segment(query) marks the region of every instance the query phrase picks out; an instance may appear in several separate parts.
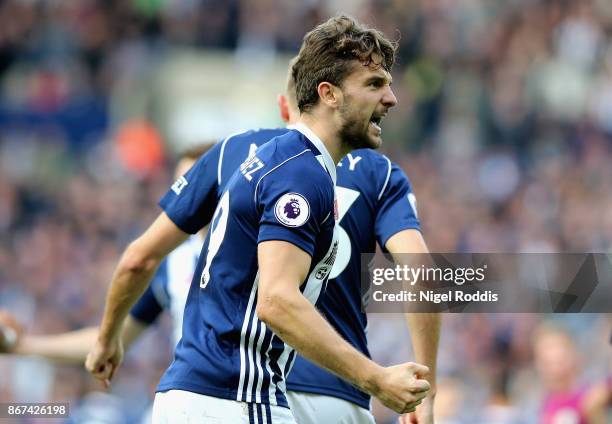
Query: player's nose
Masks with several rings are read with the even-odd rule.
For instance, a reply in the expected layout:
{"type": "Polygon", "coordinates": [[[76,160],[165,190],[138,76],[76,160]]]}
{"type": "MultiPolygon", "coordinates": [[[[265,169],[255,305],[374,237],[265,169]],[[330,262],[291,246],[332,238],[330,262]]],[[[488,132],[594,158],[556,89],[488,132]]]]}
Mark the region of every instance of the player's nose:
{"type": "Polygon", "coordinates": [[[393,91],[390,86],[387,86],[385,91],[381,100],[382,104],[388,108],[390,108],[396,105],[397,103],[397,99],[393,91]]]}

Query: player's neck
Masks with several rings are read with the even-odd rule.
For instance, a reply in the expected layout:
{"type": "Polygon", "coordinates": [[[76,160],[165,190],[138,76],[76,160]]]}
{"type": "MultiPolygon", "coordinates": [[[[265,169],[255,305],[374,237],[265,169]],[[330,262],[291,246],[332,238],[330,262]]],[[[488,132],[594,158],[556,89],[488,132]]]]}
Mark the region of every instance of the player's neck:
{"type": "Polygon", "coordinates": [[[323,143],[327,149],[335,164],[339,163],[342,158],[351,150],[346,151],[346,146],[342,143],[337,131],[336,127],[332,125],[333,123],[323,119],[317,119],[317,117],[309,114],[302,114],[298,122],[307,126],[323,143]]]}

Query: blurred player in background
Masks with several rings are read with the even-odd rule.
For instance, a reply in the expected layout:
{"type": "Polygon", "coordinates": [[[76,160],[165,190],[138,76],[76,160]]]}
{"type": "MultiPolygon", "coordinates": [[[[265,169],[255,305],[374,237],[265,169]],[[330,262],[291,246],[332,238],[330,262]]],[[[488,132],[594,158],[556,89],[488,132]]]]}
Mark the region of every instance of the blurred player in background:
{"type": "MultiPolygon", "coordinates": [[[[364,28],[351,18],[339,17],[320,25],[307,35],[294,69],[299,107],[302,112],[298,130],[274,139],[243,164],[230,180],[219,202],[197,271],[202,277],[192,283],[185,311],[185,323],[174,361],[160,383],[154,407],[154,422],[174,422],[181,417],[203,416],[223,420],[245,420],[247,404],[249,421],[293,422],[285,396],[285,378],[296,354],[284,341],[312,359],[380,398],[386,405],[399,412],[412,412],[430,385],[417,377],[427,372],[427,368],[410,363],[388,368],[378,366],[339,337],[308,302],[316,301],[327,279],[337,251],[334,217],[338,212],[334,207],[335,165],[345,154],[358,147],[377,147],[380,143],[380,118],[397,102],[389,86],[394,47],[376,31],[364,28]]],[[[132,265],[124,255],[124,272],[116,272],[110,290],[97,344],[87,358],[86,367],[98,378],[108,381],[121,361],[123,353],[119,334],[126,311],[144,289],[147,278],[129,278],[131,269],[147,268],[146,277],[156,268],[156,259],[132,265]]],[[[161,254],[183,236],[166,214],[162,214],[140,240],[161,254]]],[[[211,218],[212,210],[191,212],[179,207],[176,215],[183,224],[211,218]]],[[[179,195],[190,183],[183,180],[174,191],[179,195]]]]}
{"type": "Polygon", "coordinates": [[[543,323],[534,333],[533,344],[535,364],[537,371],[545,390],[543,403],[540,413],[540,423],[545,424],[607,424],[607,409],[610,404],[612,393],[612,383],[610,379],[589,385],[579,382],[581,371],[580,359],[575,344],[570,335],[564,328],[550,323],[543,323]]]}

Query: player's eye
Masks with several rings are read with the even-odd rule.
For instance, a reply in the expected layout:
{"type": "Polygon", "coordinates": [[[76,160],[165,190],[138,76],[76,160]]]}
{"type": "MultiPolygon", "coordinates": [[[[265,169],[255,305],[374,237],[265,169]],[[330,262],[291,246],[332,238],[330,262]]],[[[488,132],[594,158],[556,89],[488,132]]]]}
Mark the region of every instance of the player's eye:
{"type": "Polygon", "coordinates": [[[375,78],[377,79],[370,80],[368,83],[368,87],[375,88],[373,89],[378,89],[384,87],[387,82],[385,79],[381,78],[375,78]]]}

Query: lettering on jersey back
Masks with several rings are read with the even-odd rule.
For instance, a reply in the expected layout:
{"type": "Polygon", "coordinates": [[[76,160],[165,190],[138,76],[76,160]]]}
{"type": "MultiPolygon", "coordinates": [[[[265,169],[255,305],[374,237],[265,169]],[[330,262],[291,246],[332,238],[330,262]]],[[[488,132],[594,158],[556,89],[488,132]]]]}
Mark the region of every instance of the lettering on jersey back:
{"type": "MultiPolygon", "coordinates": [[[[351,153],[350,153],[346,156],[349,162],[349,169],[350,171],[354,171],[357,164],[361,159],[362,161],[362,157],[360,156],[353,157],[351,153]]],[[[342,162],[341,164],[340,162],[338,166],[342,166],[342,162]]]]}
{"type": "Polygon", "coordinates": [[[255,143],[251,143],[249,147],[249,152],[247,158],[248,159],[249,159],[255,156],[256,151],[258,147],[255,143]]]}
{"type": "Polygon", "coordinates": [[[255,156],[251,156],[240,166],[240,171],[247,180],[250,181],[252,180],[252,174],[257,171],[264,167],[264,163],[260,159],[255,156]]]}

